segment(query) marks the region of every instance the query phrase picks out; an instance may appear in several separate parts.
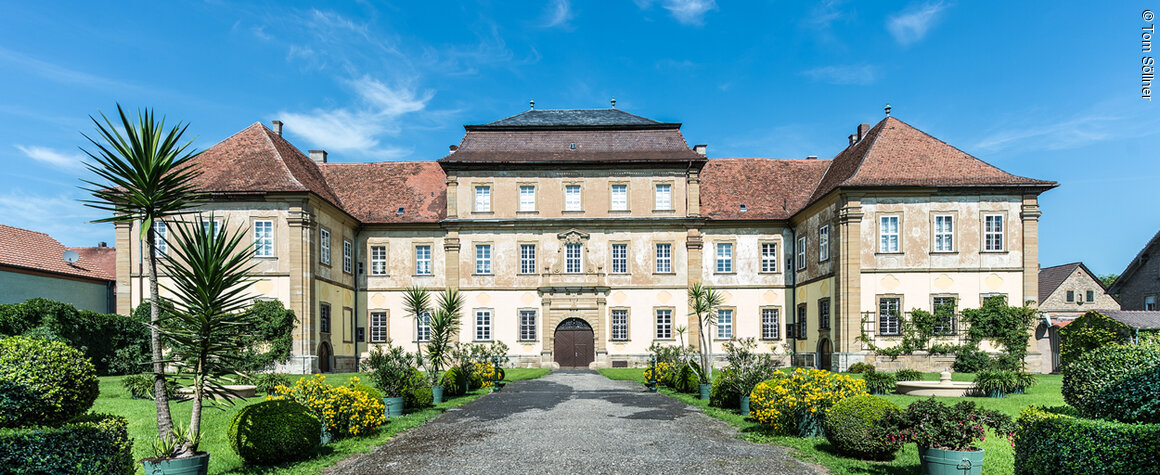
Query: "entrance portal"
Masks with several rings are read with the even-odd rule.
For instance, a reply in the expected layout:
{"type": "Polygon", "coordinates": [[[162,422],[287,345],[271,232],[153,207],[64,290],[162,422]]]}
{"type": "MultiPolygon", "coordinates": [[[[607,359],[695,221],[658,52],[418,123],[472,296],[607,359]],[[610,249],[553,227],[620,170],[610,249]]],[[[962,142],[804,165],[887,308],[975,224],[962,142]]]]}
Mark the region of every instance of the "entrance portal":
{"type": "Polygon", "coordinates": [[[577,318],[569,318],[560,323],[554,334],[554,360],[562,368],[588,368],[595,358],[594,337],[594,332],[591,326],[584,320],[577,318]]]}
{"type": "Polygon", "coordinates": [[[827,338],[823,338],[818,342],[819,365],[819,369],[830,371],[832,370],[832,354],[831,341],[827,338]]]}
{"type": "Polygon", "coordinates": [[[331,371],[330,364],[331,355],[330,346],[326,341],[320,344],[318,352],[318,365],[320,373],[327,373],[331,371]]]}

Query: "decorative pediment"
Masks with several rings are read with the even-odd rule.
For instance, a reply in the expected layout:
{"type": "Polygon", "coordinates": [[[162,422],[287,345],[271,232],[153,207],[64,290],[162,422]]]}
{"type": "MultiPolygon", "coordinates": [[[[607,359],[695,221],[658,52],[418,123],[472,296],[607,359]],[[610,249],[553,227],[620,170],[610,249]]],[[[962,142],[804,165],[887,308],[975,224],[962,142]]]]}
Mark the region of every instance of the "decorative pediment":
{"type": "Polygon", "coordinates": [[[589,239],[589,234],[581,232],[574,228],[558,234],[558,238],[566,244],[581,244],[589,239]]]}

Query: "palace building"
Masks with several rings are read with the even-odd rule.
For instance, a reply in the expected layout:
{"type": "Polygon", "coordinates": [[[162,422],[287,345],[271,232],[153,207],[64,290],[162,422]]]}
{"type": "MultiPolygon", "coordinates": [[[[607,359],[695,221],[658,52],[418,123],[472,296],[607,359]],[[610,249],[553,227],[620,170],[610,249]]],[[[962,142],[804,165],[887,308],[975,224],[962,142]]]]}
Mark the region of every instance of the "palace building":
{"type": "MultiPolygon", "coordinates": [[[[958,309],[978,306],[985,297],[1004,296],[1014,305],[1037,299],[1038,195],[1057,184],[1008,174],[893,117],[857,127],[846,148],[832,159],[708,158],[705,145],[688,146],[679,123],[662,123],[614,109],[533,110],[482,125],[468,125],[461,143],[438,161],[331,163],[324,151],[301,152],[281,136],[282,123],[254,124],[204,151],[198,158],[199,186],[213,198],[201,207],[232,228],[246,228],[256,246],[255,298],[280,299],[299,316],[292,359],[282,370],[293,372],[350,371],[372,346],[391,341],[412,350],[427,330],[405,311],[401,294],[411,286],[460,289],[466,302],[458,339],[464,342],[505,342],[516,366],[601,367],[642,364],[652,343],[695,342],[695,328],[688,314],[686,289],[697,281],[719,290],[726,298],[710,331],[715,351],[732,339],[749,337],[789,364],[843,370],[855,362],[876,360],[872,348],[896,345],[910,311],[949,304],[958,309]]],[[[140,304],[146,288],[135,225],[117,228],[118,311],[140,304]]],[[[928,354],[899,357],[906,364],[929,369],[949,362],[928,354]]],[[[941,342],[959,339],[956,317],[941,323],[941,342]]]]}

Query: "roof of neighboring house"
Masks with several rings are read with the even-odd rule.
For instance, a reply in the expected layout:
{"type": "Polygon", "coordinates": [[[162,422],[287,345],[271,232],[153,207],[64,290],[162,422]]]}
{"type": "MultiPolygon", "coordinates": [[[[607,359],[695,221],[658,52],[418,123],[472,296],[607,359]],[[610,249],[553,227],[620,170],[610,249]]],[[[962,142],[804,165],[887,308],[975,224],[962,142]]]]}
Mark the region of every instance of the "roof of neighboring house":
{"type": "Polygon", "coordinates": [[[1121,322],[1130,327],[1140,329],[1160,329],[1160,311],[1132,311],[1120,310],[1112,311],[1101,311],[1099,312],[1114,320],[1121,322]]]}
{"type": "MultiPolygon", "coordinates": [[[[104,267],[108,264],[103,256],[96,257],[79,249],[93,249],[91,248],[77,248],[80,258],[76,263],[70,264],[64,261],[63,254],[68,248],[48,235],[44,233],[4,225],[0,225],[0,266],[5,266],[104,281],[115,281],[115,272],[107,272],[104,267]]],[[[115,248],[103,248],[112,250],[115,248]]]]}
{"type": "Polygon", "coordinates": [[[552,128],[569,127],[648,127],[679,128],[680,124],[659,122],[654,120],[632,114],[614,108],[612,109],[567,109],[545,110],[531,110],[509,117],[481,125],[469,125],[464,127],[468,130],[478,130],[506,128],[548,127],[552,128]]]}
{"type": "Polygon", "coordinates": [[[1160,232],[1157,232],[1137,254],[1129,263],[1109,289],[1109,293],[1118,293],[1126,281],[1127,283],[1137,270],[1148,258],[1148,250],[1160,244],[1160,232]]]}
{"type": "Polygon", "coordinates": [[[861,140],[839,153],[814,193],[811,202],[840,187],[887,187],[910,186],[968,187],[977,186],[1016,186],[1046,188],[1057,186],[1056,182],[1040,180],[1013,175],[991,165],[917,129],[896,118],[888,116],[870,129],[861,140]]]}
{"type": "Polygon", "coordinates": [[[80,262],[88,262],[105,273],[105,274],[114,279],[116,278],[116,248],[107,246],[97,246],[95,247],[73,247],[72,250],[77,251],[80,256],[80,262]]]}
{"type": "Polygon", "coordinates": [[[808,159],[719,158],[708,160],[701,171],[700,214],[711,219],[788,219],[808,204],[812,192],[830,164],[831,160],[808,159]],[[744,212],[740,208],[743,203],[747,207],[744,212]]]}
{"type": "Polygon", "coordinates": [[[1039,278],[1038,301],[1041,305],[1077,268],[1081,269],[1107,294],[1108,289],[1099,278],[1088,268],[1081,261],[1072,263],[1049,267],[1040,269],[1038,276],[1039,278]]]}
{"type": "Polygon", "coordinates": [[[446,175],[441,166],[433,161],[415,161],[409,162],[355,163],[329,163],[321,165],[323,175],[338,193],[347,212],[363,223],[431,223],[443,220],[446,215],[446,175]]]}
{"type": "Polygon", "coordinates": [[[342,203],[324,178],[316,163],[283,138],[260,123],[255,123],[204,151],[195,159],[200,176],[196,180],[199,189],[208,192],[312,192],[341,209],[342,203]]]}

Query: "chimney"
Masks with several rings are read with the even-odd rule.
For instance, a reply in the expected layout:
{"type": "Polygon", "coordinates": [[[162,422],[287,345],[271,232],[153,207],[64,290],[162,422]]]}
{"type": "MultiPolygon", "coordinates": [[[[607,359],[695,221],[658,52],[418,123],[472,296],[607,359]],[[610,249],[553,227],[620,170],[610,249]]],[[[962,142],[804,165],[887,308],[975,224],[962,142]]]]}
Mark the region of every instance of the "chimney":
{"type": "Polygon", "coordinates": [[[282,136],[283,122],[279,120],[273,120],[272,123],[272,129],[278,136],[282,136]]]}
{"type": "Polygon", "coordinates": [[[456,145],[450,145],[449,147],[450,153],[454,153],[458,150],[458,146],[456,145]]]}
{"type": "Polygon", "coordinates": [[[698,155],[703,156],[703,157],[707,155],[707,145],[705,144],[697,144],[699,145],[694,145],[693,149],[698,155]]]}
{"type": "Polygon", "coordinates": [[[103,248],[107,247],[107,242],[98,242],[98,246],[96,247],[103,248]]]}
{"type": "Polygon", "coordinates": [[[866,123],[861,123],[857,128],[857,141],[861,141],[865,137],[868,132],[870,128],[870,124],[866,123]]]}
{"type": "Polygon", "coordinates": [[[309,150],[309,154],[311,159],[316,162],[321,163],[327,163],[327,152],[324,150],[309,150]]]}
{"type": "Polygon", "coordinates": [[[848,136],[849,145],[852,146],[858,142],[857,134],[852,134],[848,136]]]}
{"type": "Polygon", "coordinates": [[[806,157],[806,159],[811,160],[815,160],[819,157],[815,155],[810,155],[806,157]]]}

